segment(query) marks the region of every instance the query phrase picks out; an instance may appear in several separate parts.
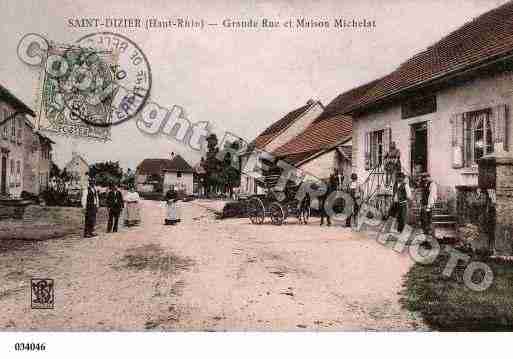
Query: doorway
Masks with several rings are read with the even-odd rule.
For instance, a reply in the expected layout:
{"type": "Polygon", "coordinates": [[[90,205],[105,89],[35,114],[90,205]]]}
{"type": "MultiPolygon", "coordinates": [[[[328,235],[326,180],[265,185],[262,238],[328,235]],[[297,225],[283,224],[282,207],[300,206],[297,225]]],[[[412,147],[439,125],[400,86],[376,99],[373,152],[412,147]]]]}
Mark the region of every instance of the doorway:
{"type": "Polygon", "coordinates": [[[7,157],[5,156],[1,156],[1,164],[0,183],[0,194],[2,195],[6,195],[7,193],[6,181],[7,167],[7,157]]]}
{"type": "Polygon", "coordinates": [[[416,174],[416,166],[420,167],[422,172],[428,172],[428,126],[427,122],[418,123],[411,126],[411,140],[410,169],[412,174],[416,174]]]}

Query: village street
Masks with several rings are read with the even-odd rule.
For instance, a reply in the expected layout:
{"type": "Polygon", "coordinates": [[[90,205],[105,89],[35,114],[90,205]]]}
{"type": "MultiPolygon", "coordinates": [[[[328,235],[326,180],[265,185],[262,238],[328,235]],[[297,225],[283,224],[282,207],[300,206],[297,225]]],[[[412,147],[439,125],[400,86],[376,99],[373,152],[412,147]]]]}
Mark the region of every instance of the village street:
{"type": "Polygon", "coordinates": [[[426,330],[421,320],[401,308],[398,302],[402,278],[412,263],[406,254],[400,255],[361,234],[339,227],[319,227],[318,218],[306,226],[297,224],[294,218],[284,226],[253,225],[246,219],[217,220],[213,213],[196,202],[181,203],[182,223],[177,226],[161,225],[164,210],[160,202],[143,201],[143,225],[113,234],[104,234],[104,228],[96,228],[100,236],[90,240],[71,236],[64,239],[45,241],[0,253],[0,328],[4,330],[204,330],[213,331],[236,330],[426,330]],[[55,308],[46,310],[30,309],[30,278],[52,278],[55,282],[55,308]]]}

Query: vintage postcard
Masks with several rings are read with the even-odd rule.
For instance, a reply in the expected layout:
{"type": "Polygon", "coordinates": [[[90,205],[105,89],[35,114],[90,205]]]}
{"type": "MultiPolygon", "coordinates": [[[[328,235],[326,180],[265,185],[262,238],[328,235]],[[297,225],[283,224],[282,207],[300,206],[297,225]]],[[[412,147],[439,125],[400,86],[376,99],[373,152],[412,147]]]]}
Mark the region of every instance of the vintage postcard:
{"type": "Polygon", "coordinates": [[[6,0],[0,6],[0,26],[3,41],[0,74],[0,335],[18,335],[6,340],[9,351],[50,352],[49,342],[20,336],[37,332],[127,333],[212,332],[256,332],[267,335],[323,333],[414,332],[423,340],[432,332],[510,332],[513,325],[513,2],[504,0],[347,1],[325,0],[106,1],[6,0]]]}

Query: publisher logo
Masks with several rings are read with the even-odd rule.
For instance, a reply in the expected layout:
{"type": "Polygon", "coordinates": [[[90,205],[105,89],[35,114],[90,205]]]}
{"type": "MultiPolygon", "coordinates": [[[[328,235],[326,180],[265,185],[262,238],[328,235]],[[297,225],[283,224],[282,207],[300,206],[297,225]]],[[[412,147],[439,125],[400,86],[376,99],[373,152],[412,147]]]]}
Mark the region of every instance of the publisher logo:
{"type": "Polygon", "coordinates": [[[54,309],[54,283],[53,279],[31,279],[31,309],[54,309]]]}

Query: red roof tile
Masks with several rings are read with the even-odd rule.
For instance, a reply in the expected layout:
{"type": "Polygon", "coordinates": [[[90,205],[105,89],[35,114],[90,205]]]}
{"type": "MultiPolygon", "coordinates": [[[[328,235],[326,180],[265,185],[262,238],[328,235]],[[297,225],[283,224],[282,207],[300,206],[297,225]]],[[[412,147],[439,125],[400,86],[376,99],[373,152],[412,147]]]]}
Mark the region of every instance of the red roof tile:
{"type": "Polygon", "coordinates": [[[278,157],[290,157],[295,154],[295,158],[299,158],[301,154],[305,154],[310,153],[310,155],[333,146],[341,140],[350,136],[352,131],[352,121],[350,116],[341,115],[315,121],[300,134],[274,151],[273,154],[278,157]]]}
{"type": "Polygon", "coordinates": [[[441,79],[450,75],[456,74],[495,59],[500,59],[513,53],[513,2],[509,2],[480,16],[469,22],[403,63],[394,71],[386,76],[356,89],[346,92],[338,97],[327,106],[325,116],[350,112],[389,98],[413,87],[420,88],[426,85],[431,81],[441,79]]]}
{"type": "Polygon", "coordinates": [[[282,157],[280,158],[283,160],[288,163],[292,165],[295,165],[301,162],[314,155],[319,151],[317,150],[313,150],[315,151],[309,151],[298,153],[289,154],[282,157]]]}

